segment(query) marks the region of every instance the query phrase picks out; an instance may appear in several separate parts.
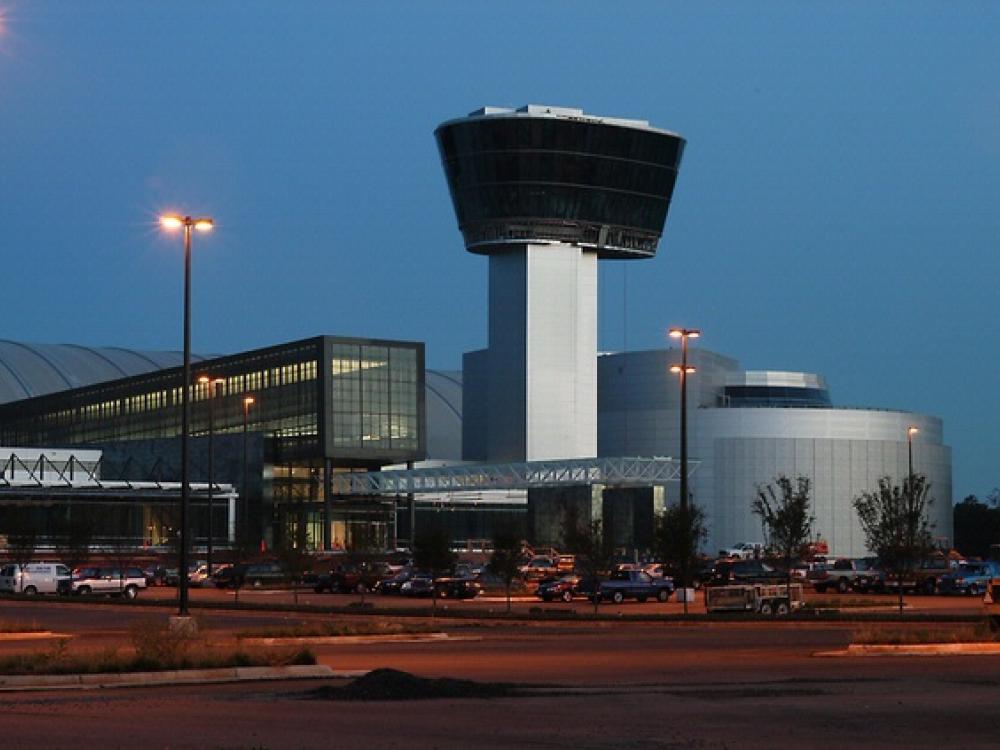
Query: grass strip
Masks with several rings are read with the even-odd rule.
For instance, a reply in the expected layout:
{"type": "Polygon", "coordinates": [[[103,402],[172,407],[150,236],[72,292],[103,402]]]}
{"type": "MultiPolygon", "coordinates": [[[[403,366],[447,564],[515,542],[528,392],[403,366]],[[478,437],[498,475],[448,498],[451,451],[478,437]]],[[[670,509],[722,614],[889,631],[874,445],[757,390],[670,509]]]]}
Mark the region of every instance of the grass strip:
{"type": "Polygon", "coordinates": [[[321,637],[387,635],[418,634],[440,631],[440,627],[425,623],[392,621],[388,620],[364,620],[362,621],[326,621],[289,626],[255,629],[238,632],[236,638],[298,638],[321,637]]]}
{"type": "Polygon", "coordinates": [[[852,635],[852,643],[859,645],[904,645],[1000,642],[1000,633],[993,632],[985,622],[972,625],[961,625],[949,627],[920,628],[916,627],[877,627],[869,626],[856,629],[852,635]]]}

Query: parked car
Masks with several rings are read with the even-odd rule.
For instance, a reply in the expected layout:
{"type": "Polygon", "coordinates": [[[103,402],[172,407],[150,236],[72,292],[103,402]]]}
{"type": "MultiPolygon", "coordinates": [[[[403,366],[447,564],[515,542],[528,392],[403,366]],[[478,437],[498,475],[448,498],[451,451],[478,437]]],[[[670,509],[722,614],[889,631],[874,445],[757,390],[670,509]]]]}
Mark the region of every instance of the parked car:
{"type": "Polygon", "coordinates": [[[553,578],[543,579],[539,584],[535,594],[543,601],[549,602],[559,599],[566,602],[571,602],[576,594],[576,587],[581,578],[575,575],[564,575],[557,578],[553,578]]]}
{"type": "Polygon", "coordinates": [[[280,585],[290,583],[291,577],[287,570],[279,563],[266,563],[241,564],[226,566],[215,573],[211,579],[215,586],[221,589],[245,586],[258,588],[269,585],[280,585]]]}
{"type": "Polygon", "coordinates": [[[554,575],[559,572],[557,566],[556,560],[552,557],[548,556],[535,556],[525,565],[521,566],[520,571],[521,576],[527,581],[537,581],[554,575]]]}
{"type": "Polygon", "coordinates": [[[730,547],[720,550],[719,556],[726,558],[734,558],[746,560],[757,558],[763,555],[763,545],[759,543],[741,542],[730,547]]]}
{"type": "Polygon", "coordinates": [[[969,562],[961,563],[957,569],[950,573],[942,576],[939,582],[939,592],[943,594],[964,594],[972,596],[980,596],[986,592],[992,579],[1000,577],[1000,563],[992,561],[984,562],[969,562]]]}
{"type": "Polygon", "coordinates": [[[166,585],[166,580],[168,569],[162,565],[152,565],[142,569],[147,582],[147,587],[158,586],[162,586],[166,585]]]}
{"type": "MultiPolygon", "coordinates": [[[[207,564],[195,561],[188,564],[188,584],[198,586],[202,585],[207,577],[207,564]]],[[[180,576],[178,567],[166,568],[164,572],[164,585],[175,587],[179,585],[180,576]]]]}
{"type": "Polygon", "coordinates": [[[378,582],[390,574],[384,565],[363,563],[358,565],[348,564],[342,564],[335,567],[328,573],[322,573],[306,582],[311,583],[315,593],[321,593],[325,591],[331,593],[365,593],[374,589],[378,582]]]}
{"type": "Polygon", "coordinates": [[[602,583],[604,579],[599,577],[589,576],[585,576],[579,578],[573,589],[574,596],[584,598],[593,601],[594,597],[599,591],[602,583]]]}
{"type": "Polygon", "coordinates": [[[739,560],[735,561],[720,561],[716,564],[712,576],[711,585],[719,585],[753,583],[782,583],[785,579],[785,575],[772,566],[759,560],[739,560]]]}
{"type": "Polygon", "coordinates": [[[561,554],[557,556],[555,561],[557,570],[564,573],[571,573],[575,570],[576,564],[576,556],[572,554],[561,554]]]}
{"type": "Polygon", "coordinates": [[[627,599],[634,599],[641,603],[650,598],[654,598],[661,602],[666,602],[674,591],[674,584],[672,579],[667,577],[655,578],[640,570],[617,570],[612,573],[609,579],[601,583],[595,596],[616,603],[620,603],[627,599]]]}
{"type": "Polygon", "coordinates": [[[403,569],[389,577],[376,582],[373,591],[383,595],[397,595],[401,594],[401,587],[415,575],[411,569],[403,569]]]}
{"type": "Polygon", "coordinates": [[[418,597],[429,597],[433,596],[434,590],[434,580],[431,576],[419,574],[412,577],[401,586],[400,592],[403,596],[418,597]]]}
{"type": "Polygon", "coordinates": [[[0,568],[0,592],[9,593],[22,593],[26,595],[47,594],[54,594],[59,592],[60,582],[64,581],[68,583],[71,579],[71,572],[68,567],[60,563],[29,563],[25,565],[8,564],[0,568]]]}
{"type": "Polygon", "coordinates": [[[814,589],[821,594],[831,588],[843,594],[851,590],[863,593],[879,587],[881,582],[881,573],[878,569],[874,558],[841,558],[829,563],[811,579],[814,589]]]}
{"type": "Polygon", "coordinates": [[[135,599],[141,590],[146,589],[146,577],[140,568],[87,567],[81,569],[72,577],[71,581],[61,582],[61,592],[71,593],[81,596],[97,595],[122,596],[127,599],[135,599]]]}
{"type": "Polygon", "coordinates": [[[474,578],[466,577],[459,577],[457,578],[443,578],[437,579],[434,583],[438,597],[460,599],[472,599],[479,595],[483,587],[474,578]]]}
{"type": "MultiPolygon", "coordinates": [[[[910,590],[916,593],[931,595],[937,593],[940,581],[944,576],[949,575],[957,569],[959,565],[958,561],[952,561],[942,556],[921,560],[912,574],[904,579],[902,584],[904,591],[910,590]]],[[[890,590],[898,589],[898,580],[887,571],[882,570],[880,588],[890,590]]]]}

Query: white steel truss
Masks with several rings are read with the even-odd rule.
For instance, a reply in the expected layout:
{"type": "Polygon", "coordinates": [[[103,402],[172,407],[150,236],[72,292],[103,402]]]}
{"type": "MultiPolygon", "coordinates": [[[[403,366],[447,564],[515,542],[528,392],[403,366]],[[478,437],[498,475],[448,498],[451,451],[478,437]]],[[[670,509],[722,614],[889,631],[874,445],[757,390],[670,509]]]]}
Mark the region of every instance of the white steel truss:
{"type": "MultiPolygon", "coordinates": [[[[6,498],[22,495],[42,495],[46,497],[83,497],[88,495],[113,496],[136,496],[149,497],[163,495],[179,495],[181,486],[180,482],[124,480],[110,480],[99,478],[97,464],[82,462],[74,456],[54,461],[44,456],[31,459],[23,459],[16,454],[11,454],[0,466],[0,501],[6,498]]],[[[232,484],[212,483],[212,496],[221,502],[238,497],[238,493],[232,484]]],[[[192,498],[207,496],[210,484],[191,482],[189,488],[192,498]]]]}
{"type": "MultiPolygon", "coordinates": [[[[600,484],[608,486],[652,486],[678,480],[681,472],[680,461],[669,457],[615,457],[537,461],[517,463],[463,464],[425,468],[335,474],[332,479],[333,493],[339,495],[433,493],[478,490],[501,490],[600,484]]],[[[688,460],[689,475],[696,469],[699,462],[688,460]]]]}

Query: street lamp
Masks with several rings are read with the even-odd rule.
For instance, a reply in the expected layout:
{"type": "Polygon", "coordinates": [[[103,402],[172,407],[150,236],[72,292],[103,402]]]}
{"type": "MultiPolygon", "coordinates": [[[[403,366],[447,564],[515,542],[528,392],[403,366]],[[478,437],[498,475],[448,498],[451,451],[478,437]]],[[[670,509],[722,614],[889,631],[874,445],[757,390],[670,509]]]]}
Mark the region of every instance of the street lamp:
{"type": "Polygon", "coordinates": [[[681,439],[681,482],[680,505],[683,510],[687,511],[689,494],[688,487],[687,454],[687,404],[686,391],[687,375],[695,372],[695,368],[687,364],[688,339],[701,337],[698,329],[675,328],[669,330],[669,337],[681,339],[682,360],[680,365],[674,365],[670,367],[670,371],[680,375],[681,423],[680,421],[681,439]]]}
{"type": "Polygon", "coordinates": [[[913,475],[913,436],[919,432],[919,428],[915,426],[909,426],[907,430],[908,456],[908,478],[912,493],[913,475]]]}
{"type": "MultiPolygon", "coordinates": [[[[686,390],[687,376],[695,372],[695,368],[687,364],[688,339],[700,337],[699,329],[692,329],[673,327],[667,332],[671,338],[681,338],[682,355],[681,364],[671,366],[670,371],[679,375],[680,379],[680,393],[681,405],[680,412],[681,464],[680,509],[685,520],[689,520],[689,499],[687,453],[687,405],[686,390]]],[[[684,610],[686,615],[688,607],[688,593],[687,589],[689,581],[688,560],[681,560],[681,584],[684,589],[684,610]]]]}
{"type": "Polygon", "coordinates": [[[189,486],[188,459],[190,412],[190,292],[191,260],[191,237],[193,228],[203,232],[210,231],[214,225],[213,219],[206,217],[194,218],[190,216],[166,215],[160,218],[161,226],[169,230],[184,228],[184,291],[183,314],[183,356],[181,450],[181,499],[179,569],[179,616],[184,617],[188,615],[188,538],[189,486]]]}
{"type": "MultiPolygon", "coordinates": [[[[248,520],[249,506],[248,487],[248,416],[250,408],[255,402],[254,396],[246,396],[243,401],[243,476],[241,489],[243,512],[243,528],[245,533],[249,531],[249,527],[245,525],[248,520]]],[[[238,544],[242,541],[238,539],[238,544]]]]}
{"type": "Polygon", "coordinates": [[[198,383],[208,387],[208,467],[208,488],[207,505],[208,513],[207,536],[207,548],[206,553],[208,574],[212,575],[213,565],[213,511],[214,477],[213,463],[214,457],[213,441],[214,429],[214,403],[221,385],[226,381],[222,378],[212,378],[207,375],[203,375],[198,377],[198,383]]]}

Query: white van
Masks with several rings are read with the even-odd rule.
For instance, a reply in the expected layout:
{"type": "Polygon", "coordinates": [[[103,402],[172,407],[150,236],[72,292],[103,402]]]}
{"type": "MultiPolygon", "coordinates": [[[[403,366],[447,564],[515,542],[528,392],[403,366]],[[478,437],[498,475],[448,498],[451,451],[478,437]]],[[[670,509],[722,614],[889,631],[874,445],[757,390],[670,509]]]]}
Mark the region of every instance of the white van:
{"type": "Polygon", "coordinates": [[[60,580],[65,581],[64,587],[68,586],[71,579],[71,572],[67,566],[59,563],[30,563],[23,566],[15,564],[8,564],[0,568],[0,592],[11,593],[23,593],[29,595],[58,593],[60,580]]]}

